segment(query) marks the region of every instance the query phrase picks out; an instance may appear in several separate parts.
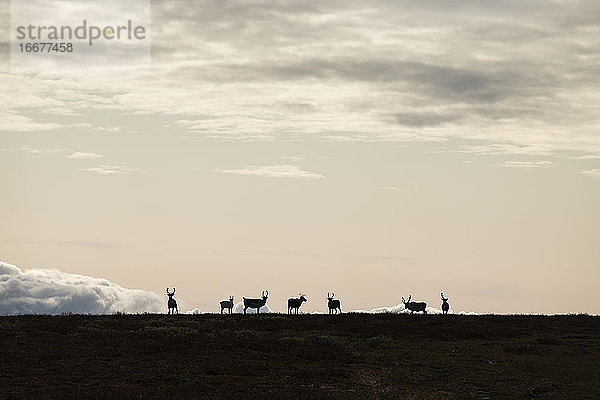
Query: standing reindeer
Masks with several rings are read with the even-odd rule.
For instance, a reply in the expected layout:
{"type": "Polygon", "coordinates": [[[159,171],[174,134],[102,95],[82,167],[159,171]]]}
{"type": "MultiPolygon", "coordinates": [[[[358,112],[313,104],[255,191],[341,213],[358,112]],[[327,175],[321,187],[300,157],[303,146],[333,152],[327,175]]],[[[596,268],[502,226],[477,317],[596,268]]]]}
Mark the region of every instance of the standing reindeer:
{"type": "Polygon", "coordinates": [[[175,293],[175,287],[173,288],[173,292],[169,294],[169,289],[167,286],[166,292],[169,298],[168,301],[168,314],[173,314],[177,313],[178,315],[178,308],[176,300],[173,297],[175,293]]]}
{"type": "Polygon", "coordinates": [[[230,295],[229,300],[226,300],[220,301],[221,313],[222,315],[224,309],[228,309],[230,314],[232,313],[232,311],[234,304],[234,297],[230,295]]]}
{"type": "Polygon", "coordinates": [[[260,298],[247,298],[243,297],[244,308],[243,310],[245,315],[248,308],[252,308],[256,309],[256,313],[259,314],[259,312],[260,308],[264,306],[266,303],[268,296],[268,290],[262,292],[262,297],[260,298]]]}
{"type": "Polygon", "coordinates": [[[424,302],[411,302],[411,299],[412,295],[409,295],[409,297],[408,301],[405,301],[403,297],[402,298],[405,308],[411,311],[411,314],[416,311],[418,312],[422,312],[427,315],[426,306],[428,305],[424,302]]]}
{"type": "Polygon", "coordinates": [[[329,294],[329,291],[327,295],[328,304],[329,314],[337,314],[337,313],[339,309],[339,313],[342,313],[341,309],[340,300],[338,299],[334,299],[335,293],[329,294]]]}
{"type": "Polygon", "coordinates": [[[443,303],[442,304],[442,308],[443,314],[447,314],[449,310],[448,298],[444,298],[443,291],[441,294],[441,299],[443,303]]]}
{"type": "Polygon", "coordinates": [[[291,314],[295,309],[295,314],[298,314],[299,309],[303,302],[306,302],[307,300],[303,294],[299,294],[300,298],[289,298],[288,301],[288,314],[291,314]]]}

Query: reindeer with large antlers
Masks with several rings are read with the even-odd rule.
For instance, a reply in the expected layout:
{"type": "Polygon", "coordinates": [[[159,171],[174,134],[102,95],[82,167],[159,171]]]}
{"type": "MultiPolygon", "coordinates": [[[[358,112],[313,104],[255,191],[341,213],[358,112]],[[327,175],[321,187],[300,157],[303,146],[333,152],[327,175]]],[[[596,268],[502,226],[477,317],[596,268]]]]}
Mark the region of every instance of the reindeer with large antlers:
{"type": "Polygon", "coordinates": [[[176,300],[173,297],[175,293],[175,286],[172,293],[169,292],[169,288],[166,289],[166,292],[169,298],[168,301],[168,314],[173,314],[177,313],[178,315],[178,308],[176,300]]]}
{"type": "Polygon", "coordinates": [[[261,307],[265,306],[268,296],[269,295],[268,290],[262,292],[261,297],[262,298],[249,298],[243,297],[244,308],[243,311],[245,315],[248,308],[252,308],[256,309],[256,313],[259,314],[259,311],[261,307]]]}
{"type": "Polygon", "coordinates": [[[426,306],[427,306],[425,302],[411,302],[412,295],[409,295],[409,297],[408,301],[405,301],[403,297],[402,298],[405,308],[411,311],[411,314],[416,311],[418,312],[422,312],[427,315],[426,306]]]}
{"type": "Polygon", "coordinates": [[[337,313],[339,309],[339,313],[342,313],[341,308],[340,300],[338,299],[334,299],[335,293],[331,293],[330,295],[328,291],[327,297],[328,303],[329,314],[337,314],[337,313]]]}
{"type": "Polygon", "coordinates": [[[295,314],[298,314],[299,309],[303,302],[306,302],[307,300],[304,295],[300,293],[299,296],[301,297],[297,298],[289,298],[288,301],[288,314],[291,314],[295,309],[295,314]]]}
{"type": "Polygon", "coordinates": [[[445,298],[442,291],[441,296],[441,298],[442,302],[443,302],[441,307],[442,307],[443,314],[447,314],[449,310],[448,298],[445,298]]]}
{"type": "Polygon", "coordinates": [[[234,304],[234,297],[230,295],[229,300],[226,300],[220,301],[221,313],[222,315],[224,309],[228,309],[230,314],[232,313],[232,311],[234,304]]]}

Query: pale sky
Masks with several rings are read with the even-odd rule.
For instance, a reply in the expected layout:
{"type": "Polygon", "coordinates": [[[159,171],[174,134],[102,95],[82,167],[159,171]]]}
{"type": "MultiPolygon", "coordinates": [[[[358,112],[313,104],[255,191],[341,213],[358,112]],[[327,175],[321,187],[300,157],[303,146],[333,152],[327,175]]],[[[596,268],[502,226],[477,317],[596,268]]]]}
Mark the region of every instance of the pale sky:
{"type": "Polygon", "coordinates": [[[326,311],[325,293],[335,290],[344,311],[394,305],[410,295],[437,308],[442,290],[455,311],[510,313],[600,313],[600,3],[596,1],[272,1],[153,1],[152,6],[152,72],[143,74],[22,75],[9,73],[9,14],[5,0],[1,19],[0,136],[0,260],[25,268],[56,268],[65,272],[105,278],[120,285],[164,294],[164,288],[176,286],[182,308],[217,312],[219,299],[256,295],[268,288],[270,309],[285,311],[285,300],[302,292],[308,296],[303,311],[326,311]]]}

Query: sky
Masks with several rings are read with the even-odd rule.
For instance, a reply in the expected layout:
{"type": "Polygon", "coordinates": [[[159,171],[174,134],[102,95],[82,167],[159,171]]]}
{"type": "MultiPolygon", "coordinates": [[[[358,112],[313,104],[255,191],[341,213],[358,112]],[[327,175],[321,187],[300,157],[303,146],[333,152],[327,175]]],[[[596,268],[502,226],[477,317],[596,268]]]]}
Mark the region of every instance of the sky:
{"type": "MultiPolygon", "coordinates": [[[[219,311],[219,299],[259,296],[267,288],[271,310],[286,311],[286,298],[305,292],[304,311],[326,311],[326,292],[335,292],[345,310],[394,306],[409,296],[439,308],[443,291],[453,310],[487,313],[600,313],[600,24],[600,4],[596,1],[301,1],[152,1],[151,71],[137,74],[10,74],[9,2],[0,2],[0,259],[8,276],[28,276],[26,270],[58,269],[62,285],[72,283],[72,275],[89,277],[95,289],[100,278],[117,294],[124,288],[141,289],[141,308],[155,292],[166,302],[165,287],[176,286],[182,310],[219,311]]],[[[12,292],[0,287],[0,303],[5,304],[16,288],[29,293],[33,289],[17,280],[12,292]]],[[[44,274],[44,285],[59,275],[44,274]]]]}

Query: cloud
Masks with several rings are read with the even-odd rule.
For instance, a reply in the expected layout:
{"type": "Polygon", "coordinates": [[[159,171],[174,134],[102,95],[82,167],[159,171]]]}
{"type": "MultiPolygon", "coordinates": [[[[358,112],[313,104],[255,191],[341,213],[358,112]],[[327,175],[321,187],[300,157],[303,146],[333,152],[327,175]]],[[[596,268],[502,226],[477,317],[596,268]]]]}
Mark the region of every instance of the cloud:
{"type": "Polygon", "coordinates": [[[67,273],[54,269],[36,269],[22,270],[18,267],[0,261],[0,314],[58,314],[67,312],[76,313],[102,314],[120,312],[132,313],[151,312],[164,312],[165,300],[152,292],[141,290],[124,288],[105,279],[67,273]]]}
{"type": "Polygon", "coordinates": [[[7,112],[0,112],[0,132],[21,132],[44,131],[48,131],[57,129],[61,127],[61,125],[53,122],[37,121],[32,118],[25,116],[7,112]]]}
{"type": "Polygon", "coordinates": [[[117,165],[101,165],[97,167],[84,168],[82,170],[87,172],[91,172],[102,175],[113,175],[122,174],[128,172],[135,172],[140,170],[138,169],[133,169],[125,166],[117,165]]]}
{"type": "Polygon", "coordinates": [[[402,191],[406,189],[406,187],[404,186],[383,186],[378,188],[381,190],[388,191],[402,191]]]}
{"type": "Polygon", "coordinates": [[[82,152],[75,152],[65,157],[67,158],[75,160],[91,160],[100,158],[104,157],[101,155],[96,153],[82,152]]]}
{"type": "Polygon", "coordinates": [[[505,167],[516,168],[548,168],[557,166],[553,162],[549,161],[545,161],[506,161],[501,165],[505,167]]]}
{"type": "Polygon", "coordinates": [[[305,161],[309,156],[305,155],[293,155],[291,156],[281,156],[281,159],[289,160],[297,162],[301,161],[305,161]]]}
{"type": "Polygon", "coordinates": [[[155,115],[174,118],[176,128],[186,134],[247,141],[302,140],[386,142],[446,140],[450,149],[463,140],[477,141],[477,145],[498,145],[499,148],[473,149],[481,154],[512,153],[535,155],[577,151],[582,154],[600,154],[600,100],[597,87],[600,7],[596,1],[526,1],[503,0],[483,2],[470,0],[444,1],[355,1],[249,2],[240,0],[191,2],[177,0],[153,3],[153,73],[144,75],[71,77],[64,76],[4,74],[0,103],[6,105],[0,128],[17,132],[59,128],[43,110],[65,110],[60,119],[64,130],[75,130],[78,123],[106,111],[132,116],[155,115]],[[195,38],[183,43],[181,37],[195,38]]]}
{"type": "Polygon", "coordinates": [[[581,160],[594,159],[600,159],[600,154],[585,154],[587,155],[582,155],[578,157],[575,158],[581,160]]]}
{"type": "MultiPolygon", "coordinates": [[[[373,314],[384,313],[409,314],[412,312],[405,308],[403,303],[392,306],[388,306],[376,308],[369,310],[353,310],[349,312],[356,313],[369,313],[373,314]]],[[[442,311],[440,309],[433,307],[427,307],[426,309],[428,314],[442,314],[442,311]]],[[[461,311],[457,312],[453,311],[451,307],[448,314],[471,315],[478,315],[478,313],[461,311]]]]}
{"type": "Polygon", "coordinates": [[[600,168],[596,168],[594,169],[584,170],[580,171],[581,174],[590,176],[599,177],[600,177],[600,168]]]}
{"type": "Polygon", "coordinates": [[[304,170],[298,166],[292,165],[274,165],[272,166],[250,166],[240,169],[227,169],[223,170],[217,169],[217,172],[232,174],[246,175],[259,176],[273,178],[292,178],[311,179],[313,180],[326,178],[322,175],[304,170]]]}

